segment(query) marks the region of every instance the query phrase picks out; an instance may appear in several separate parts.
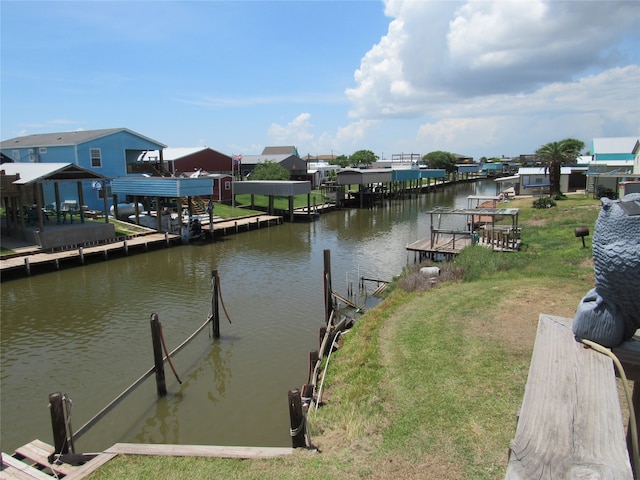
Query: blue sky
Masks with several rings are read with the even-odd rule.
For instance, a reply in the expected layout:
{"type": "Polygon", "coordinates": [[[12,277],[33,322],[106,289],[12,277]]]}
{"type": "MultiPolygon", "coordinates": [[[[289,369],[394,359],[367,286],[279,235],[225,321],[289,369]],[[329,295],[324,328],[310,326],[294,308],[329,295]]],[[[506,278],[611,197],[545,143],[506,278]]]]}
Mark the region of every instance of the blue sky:
{"type": "Polygon", "coordinates": [[[301,154],[348,154],[367,148],[388,159],[393,153],[427,153],[437,149],[479,157],[531,153],[544,143],[572,136],[583,140],[588,147],[595,136],[640,136],[640,9],[637,1],[421,1],[204,1],[0,1],[0,139],[36,133],[125,127],[172,147],[208,146],[227,154],[258,154],[268,145],[295,145],[301,154]]]}

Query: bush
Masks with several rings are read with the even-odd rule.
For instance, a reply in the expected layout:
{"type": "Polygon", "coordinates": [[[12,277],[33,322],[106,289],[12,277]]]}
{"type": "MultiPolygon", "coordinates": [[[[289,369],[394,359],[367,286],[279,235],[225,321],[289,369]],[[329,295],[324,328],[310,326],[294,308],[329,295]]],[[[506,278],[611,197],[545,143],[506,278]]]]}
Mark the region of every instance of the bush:
{"type": "Polygon", "coordinates": [[[540,209],[550,208],[556,206],[556,203],[554,199],[550,197],[547,197],[543,198],[539,198],[533,201],[533,208],[540,209]]]}

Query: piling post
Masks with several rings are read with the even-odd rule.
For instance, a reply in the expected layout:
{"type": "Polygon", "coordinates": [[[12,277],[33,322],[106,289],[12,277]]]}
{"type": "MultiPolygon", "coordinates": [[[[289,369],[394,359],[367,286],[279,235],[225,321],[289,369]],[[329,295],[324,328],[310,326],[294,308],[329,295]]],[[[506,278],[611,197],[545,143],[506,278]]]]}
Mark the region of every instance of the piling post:
{"type": "MultiPolygon", "coordinates": [[[[54,444],[54,454],[67,454],[69,451],[69,447],[66,428],[66,423],[63,402],[63,394],[60,392],[56,392],[49,395],[49,402],[52,425],[54,444]]],[[[51,462],[54,459],[50,459],[51,462]]]]}
{"type": "Polygon", "coordinates": [[[217,270],[212,270],[211,277],[212,275],[212,316],[213,334],[214,338],[220,338],[219,305],[219,279],[217,270]]]}
{"type": "Polygon", "coordinates": [[[156,382],[158,395],[165,396],[167,393],[165,378],[163,356],[160,332],[160,324],[158,316],[156,313],[152,313],[150,321],[151,327],[153,347],[156,382]]]}
{"type": "MultiPolygon", "coordinates": [[[[322,345],[324,340],[325,334],[326,336],[327,327],[321,327],[319,330],[319,348],[322,348],[322,345]]],[[[324,352],[319,351],[322,356],[324,356],[324,352]]]]}
{"type": "Polygon", "coordinates": [[[126,238],[125,239],[123,243],[123,246],[125,254],[126,255],[128,255],[128,242],[126,238]]]}
{"type": "Polygon", "coordinates": [[[308,383],[312,383],[312,376],[316,366],[317,362],[319,361],[320,355],[318,351],[310,351],[309,354],[309,364],[308,379],[308,383]]]}
{"type": "Polygon", "coordinates": [[[331,279],[331,267],[330,250],[325,248],[324,253],[324,273],[325,315],[325,323],[328,324],[330,318],[333,311],[332,290],[331,279]]]}
{"type": "Polygon", "coordinates": [[[305,434],[305,424],[302,406],[301,395],[298,389],[293,390],[289,390],[288,396],[290,419],[290,433],[292,441],[292,447],[295,448],[306,447],[305,434]]]}
{"type": "Polygon", "coordinates": [[[79,247],[79,254],[82,266],[85,262],[84,259],[84,252],[83,247],[79,247]]]}
{"type": "Polygon", "coordinates": [[[31,270],[30,266],[29,259],[27,256],[24,260],[25,267],[27,275],[29,275],[31,274],[31,270]]]}

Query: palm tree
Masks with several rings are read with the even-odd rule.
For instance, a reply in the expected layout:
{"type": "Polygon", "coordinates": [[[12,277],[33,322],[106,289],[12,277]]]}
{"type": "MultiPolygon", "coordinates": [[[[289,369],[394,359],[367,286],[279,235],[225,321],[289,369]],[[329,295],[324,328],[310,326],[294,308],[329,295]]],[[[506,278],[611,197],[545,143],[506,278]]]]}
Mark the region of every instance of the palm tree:
{"type": "Polygon", "coordinates": [[[560,189],[561,167],[575,164],[580,153],[584,146],[584,142],[572,138],[568,138],[560,141],[548,143],[539,148],[536,152],[537,157],[543,161],[545,170],[545,175],[548,171],[550,182],[550,195],[553,197],[562,193],[560,189]]]}

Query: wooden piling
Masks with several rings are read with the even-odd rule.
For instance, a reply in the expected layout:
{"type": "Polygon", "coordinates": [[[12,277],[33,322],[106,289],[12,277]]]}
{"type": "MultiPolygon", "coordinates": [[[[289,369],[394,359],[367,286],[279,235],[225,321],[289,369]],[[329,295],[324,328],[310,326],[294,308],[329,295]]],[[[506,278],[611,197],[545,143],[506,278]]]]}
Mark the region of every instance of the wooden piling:
{"type": "Polygon", "coordinates": [[[84,252],[83,247],[79,247],[79,255],[82,266],[85,262],[84,257],[84,252]]]}
{"type": "Polygon", "coordinates": [[[24,262],[26,270],[27,275],[29,275],[31,274],[31,270],[30,266],[29,259],[27,256],[24,260],[24,262]]]}
{"type": "Polygon", "coordinates": [[[325,323],[328,324],[333,310],[332,288],[331,281],[331,267],[330,250],[325,248],[324,253],[324,273],[323,277],[324,281],[325,299],[325,323]]]}
{"type": "Polygon", "coordinates": [[[212,270],[211,277],[212,275],[212,321],[213,335],[215,339],[220,337],[219,306],[219,287],[218,285],[219,279],[217,270],[212,270]]]}
{"type": "MultiPolygon", "coordinates": [[[[64,397],[61,392],[56,392],[49,395],[49,402],[52,425],[54,444],[54,454],[67,454],[69,451],[69,447],[67,435],[66,424],[63,401],[64,397]]],[[[52,462],[53,458],[49,460],[52,462]]]]}
{"type": "Polygon", "coordinates": [[[312,378],[312,376],[315,369],[316,365],[320,358],[319,352],[314,350],[309,352],[309,365],[308,378],[307,382],[311,384],[312,378]]]}
{"type": "Polygon", "coordinates": [[[163,355],[160,333],[160,325],[158,315],[152,312],[150,321],[151,325],[154,358],[155,372],[158,395],[165,396],[167,393],[164,368],[163,355]]]}
{"type": "Polygon", "coordinates": [[[292,441],[292,447],[295,448],[306,447],[305,434],[305,425],[300,391],[296,389],[288,391],[288,396],[290,419],[290,433],[292,441]]]}

